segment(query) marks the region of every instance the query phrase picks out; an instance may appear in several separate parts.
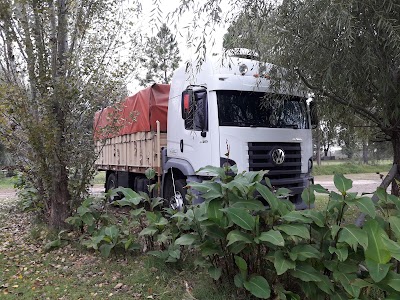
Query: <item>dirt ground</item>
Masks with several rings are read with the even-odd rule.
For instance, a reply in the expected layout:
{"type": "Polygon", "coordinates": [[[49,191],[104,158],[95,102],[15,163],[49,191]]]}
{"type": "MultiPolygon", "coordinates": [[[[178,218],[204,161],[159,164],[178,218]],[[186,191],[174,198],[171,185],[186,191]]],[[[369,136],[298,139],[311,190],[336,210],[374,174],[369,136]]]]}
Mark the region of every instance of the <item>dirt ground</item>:
{"type": "MultiPolygon", "coordinates": [[[[353,181],[353,188],[349,190],[352,192],[358,192],[359,194],[364,193],[373,193],[381,183],[382,181],[379,174],[371,173],[365,174],[349,174],[344,176],[350,179],[353,181]]],[[[316,176],[314,180],[315,180],[315,184],[320,184],[329,190],[337,191],[334,185],[333,179],[333,175],[322,175],[320,176],[316,176]]],[[[390,186],[387,191],[390,192],[390,186]]]]}
{"type": "MultiPolygon", "coordinates": [[[[351,174],[344,176],[352,180],[353,180],[353,187],[350,191],[354,192],[363,193],[371,193],[375,191],[382,181],[379,175],[374,173],[369,173],[367,174],[351,174]]],[[[320,184],[329,190],[336,190],[334,186],[333,179],[333,175],[324,175],[320,176],[315,176],[315,184],[320,184]]],[[[7,199],[12,199],[16,198],[16,194],[14,189],[0,189],[0,200],[7,199]]],[[[92,194],[97,195],[101,195],[104,191],[104,184],[97,184],[90,188],[92,194]]],[[[391,191],[389,187],[388,192],[391,191]]]]}

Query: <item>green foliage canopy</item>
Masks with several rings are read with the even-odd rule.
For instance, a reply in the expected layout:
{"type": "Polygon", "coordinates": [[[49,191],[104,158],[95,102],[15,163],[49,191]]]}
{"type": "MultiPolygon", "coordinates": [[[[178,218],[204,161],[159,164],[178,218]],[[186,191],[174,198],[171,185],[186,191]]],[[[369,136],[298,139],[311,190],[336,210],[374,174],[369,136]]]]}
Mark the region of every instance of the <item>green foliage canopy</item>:
{"type": "Polygon", "coordinates": [[[92,130],[94,112],[125,94],[125,79],[128,75],[129,59],[135,47],[133,23],[124,20],[135,19],[131,16],[138,8],[128,8],[120,1],[101,0],[97,1],[47,1],[25,0],[12,1],[0,0],[0,134],[3,141],[13,154],[20,159],[19,164],[37,189],[44,208],[44,216],[53,227],[63,227],[65,219],[87,191],[88,183],[94,172],[93,165],[95,158],[92,130]],[[120,59],[122,53],[126,56],[125,60],[120,59]]]}

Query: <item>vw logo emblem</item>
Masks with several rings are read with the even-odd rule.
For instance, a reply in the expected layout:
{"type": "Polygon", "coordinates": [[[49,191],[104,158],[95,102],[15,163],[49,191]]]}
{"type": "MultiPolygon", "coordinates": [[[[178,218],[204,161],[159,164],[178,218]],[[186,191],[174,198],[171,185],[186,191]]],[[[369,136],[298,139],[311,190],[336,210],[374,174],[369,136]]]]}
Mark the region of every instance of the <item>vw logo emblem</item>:
{"type": "Polygon", "coordinates": [[[283,149],[279,148],[275,149],[274,149],[271,154],[272,159],[275,164],[279,165],[283,163],[285,159],[285,153],[283,149]]]}

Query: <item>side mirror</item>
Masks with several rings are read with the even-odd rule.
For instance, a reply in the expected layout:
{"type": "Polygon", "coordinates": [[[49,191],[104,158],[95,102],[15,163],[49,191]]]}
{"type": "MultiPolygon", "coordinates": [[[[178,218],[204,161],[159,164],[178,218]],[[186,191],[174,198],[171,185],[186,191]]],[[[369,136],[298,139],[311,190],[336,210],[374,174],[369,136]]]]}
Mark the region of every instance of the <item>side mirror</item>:
{"type": "Polygon", "coordinates": [[[311,125],[312,129],[318,128],[317,127],[319,122],[318,118],[317,109],[315,102],[311,101],[309,104],[310,117],[311,121],[311,125]]]}
{"type": "Polygon", "coordinates": [[[206,131],[208,131],[208,109],[207,96],[207,92],[205,89],[201,89],[194,92],[195,99],[196,105],[196,109],[194,117],[194,130],[201,131],[205,134],[206,131]]]}

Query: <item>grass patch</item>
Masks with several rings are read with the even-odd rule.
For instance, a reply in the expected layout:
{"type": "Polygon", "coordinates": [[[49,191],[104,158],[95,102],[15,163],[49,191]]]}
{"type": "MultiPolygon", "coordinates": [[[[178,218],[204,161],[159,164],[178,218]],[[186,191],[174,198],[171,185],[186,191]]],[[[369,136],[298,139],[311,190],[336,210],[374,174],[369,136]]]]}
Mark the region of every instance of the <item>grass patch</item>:
{"type": "Polygon", "coordinates": [[[11,177],[6,177],[0,176],[0,189],[9,189],[14,188],[14,182],[15,180],[11,177]]]}
{"type": "MultiPolygon", "coordinates": [[[[236,295],[236,289],[233,285],[216,284],[205,271],[197,269],[191,264],[167,264],[152,256],[138,252],[134,255],[124,256],[113,256],[105,260],[96,253],[87,250],[74,243],[47,253],[43,249],[50,235],[45,226],[33,222],[33,218],[28,213],[18,213],[14,202],[0,207],[0,299],[128,299],[159,299],[163,300],[184,299],[212,300],[239,299],[247,299],[236,295]]],[[[72,240],[76,238],[69,236],[72,240]]]]}
{"type": "Polygon", "coordinates": [[[103,184],[105,183],[106,173],[105,171],[99,171],[95,176],[93,180],[92,184],[103,184]]]}
{"type": "Polygon", "coordinates": [[[351,162],[344,162],[346,163],[327,164],[323,164],[319,166],[315,164],[312,172],[314,176],[323,175],[332,175],[336,173],[343,174],[353,174],[370,173],[374,173],[378,172],[381,173],[385,173],[389,171],[392,166],[392,163],[377,164],[373,165],[368,165],[351,162]]]}

